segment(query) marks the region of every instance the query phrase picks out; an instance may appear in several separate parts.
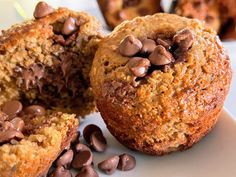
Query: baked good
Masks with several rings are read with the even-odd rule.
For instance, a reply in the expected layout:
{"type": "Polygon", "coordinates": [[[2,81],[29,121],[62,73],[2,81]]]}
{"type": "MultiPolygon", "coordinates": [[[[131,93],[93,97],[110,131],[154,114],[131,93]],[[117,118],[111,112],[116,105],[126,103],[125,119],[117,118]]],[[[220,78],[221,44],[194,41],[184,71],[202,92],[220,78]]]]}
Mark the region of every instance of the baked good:
{"type": "Polygon", "coordinates": [[[183,150],[189,148],[207,134],[215,124],[223,107],[224,101],[228,92],[232,75],[229,57],[213,29],[206,26],[198,20],[190,19],[171,14],[156,14],[152,16],[138,17],[131,21],[124,22],[102,41],[95,55],[91,72],[91,82],[98,108],[110,132],[123,144],[129,148],[150,154],[163,155],[174,151],[183,150]]]}
{"type": "Polygon", "coordinates": [[[160,0],[97,0],[99,6],[108,25],[111,29],[112,29],[118,25],[122,22],[126,20],[130,20],[138,16],[152,15],[153,14],[159,12],[161,12],[160,0]]]}
{"type": "Polygon", "coordinates": [[[31,104],[43,104],[46,108],[55,109],[70,113],[71,112],[76,113],[82,117],[95,110],[95,105],[90,85],[89,76],[90,69],[97,45],[101,38],[99,22],[93,17],[83,12],[78,13],[64,8],[55,9],[42,2],[37,5],[34,15],[36,19],[12,26],[9,30],[3,31],[0,37],[0,84],[1,88],[0,97],[0,105],[9,100],[16,99],[22,100],[31,104]]]}
{"type": "Polygon", "coordinates": [[[7,102],[1,107],[0,118],[0,157],[1,163],[0,165],[1,177],[36,177],[45,175],[53,162],[57,157],[70,143],[77,131],[78,125],[78,121],[75,114],[68,114],[60,112],[56,112],[51,110],[45,110],[41,105],[34,105],[22,106],[21,102],[16,100],[12,100],[7,102]]]}

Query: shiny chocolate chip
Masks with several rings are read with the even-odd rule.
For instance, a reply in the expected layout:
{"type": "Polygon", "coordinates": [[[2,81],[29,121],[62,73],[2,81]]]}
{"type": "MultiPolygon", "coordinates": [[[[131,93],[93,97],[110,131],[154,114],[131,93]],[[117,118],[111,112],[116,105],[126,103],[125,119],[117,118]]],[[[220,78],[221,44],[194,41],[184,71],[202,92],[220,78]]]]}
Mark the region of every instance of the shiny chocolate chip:
{"type": "Polygon", "coordinates": [[[13,101],[9,101],[4,104],[2,108],[2,111],[7,114],[7,115],[11,117],[15,117],[17,114],[21,112],[23,107],[21,103],[22,102],[20,102],[16,100],[11,100],[13,101]]]}
{"type": "Polygon", "coordinates": [[[99,176],[95,170],[94,171],[93,167],[89,166],[86,166],[82,168],[80,172],[75,176],[78,177],[99,177],[99,176]]]}
{"type": "Polygon", "coordinates": [[[19,131],[12,129],[8,129],[8,130],[1,132],[0,133],[0,143],[3,143],[8,142],[12,139],[23,139],[24,137],[24,135],[19,131]]]}
{"type": "Polygon", "coordinates": [[[71,17],[69,17],[64,23],[62,30],[62,34],[67,35],[69,35],[76,31],[78,28],[78,26],[76,24],[76,19],[75,19],[71,17]]]}
{"type": "Polygon", "coordinates": [[[18,117],[15,117],[15,118],[10,121],[10,122],[15,130],[19,131],[23,131],[23,130],[25,126],[24,120],[18,117]]]}
{"type": "Polygon", "coordinates": [[[132,57],[134,58],[130,58],[128,62],[128,67],[132,74],[137,77],[144,77],[147,73],[148,69],[151,65],[150,61],[148,59],[139,57],[132,57]]]}
{"type": "Polygon", "coordinates": [[[122,40],[119,47],[119,51],[121,55],[129,57],[133,56],[139,52],[140,52],[141,48],[142,48],[142,44],[141,41],[132,35],[130,35],[128,36],[122,40]]]}
{"type": "Polygon", "coordinates": [[[133,169],[134,167],[135,169],[136,163],[135,157],[131,156],[133,155],[125,154],[123,154],[119,156],[120,158],[119,163],[117,169],[118,169],[122,171],[128,171],[133,169]]]}
{"type": "Polygon", "coordinates": [[[91,125],[87,125],[84,129],[83,132],[83,136],[86,142],[89,143],[90,143],[90,137],[93,132],[102,132],[102,130],[97,126],[93,124],[89,124],[91,125]]]}
{"type": "Polygon", "coordinates": [[[102,133],[97,131],[98,132],[93,132],[90,137],[90,144],[95,151],[100,152],[104,152],[106,150],[107,146],[107,142],[105,138],[102,133]]]}
{"type": "Polygon", "coordinates": [[[70,171],[66,169],[62,166],[58,167],[50,174],[50,177],[72,177],[72,175],[70,171]]]}
{"type": "Polygon", "coordinates": [[[113,156],[109,158],[108,159],[103,161],[98,164],[98,168],[105,173],[109,175],[113,174],[115,171],[118,165],[119,161],[119,156],[113,156]]]}
{"type": "Polygon", "coordinates": [[[176,33],[174,37],[173,38],[173,42],[178,45],[178,46],[182,51],[186,51],[191,47],[193,43],[193,39],[194,39],[192,31],[188,29],[184,29],[176,33]]]}
{"type": "Polygon", "coordinates": [[[93,153],[92,155],[91,151],[87,150],[89,151],[84,150],[86,151],[80,151],[75,155],[73,160],[71,164],[73,168],[74,168],[78,169],[83,167],[86,166],[91,165],[92,163],[93,157],[93,153]]]}
{"type": "Polygon", "coordinates": [[[85,151],[90,151],[90,148],[88,146],[81,143],[77,144],[76,144],[75,148],[76,152],[85,151]]]}
{"type": "Polygon", "coordinates": [[[24,110],[24,112],[27,114],[31,114],[37,116],[41,116],[45,115],[46,112],[44,107],[43,107],[39,105],[33,105],[26,107],[24,110]]]}
{"type": "Polygon", "coordinates": [[[164,47],[168,50],[171,48],[172,42],[171,40],[167,39],[163,39],[157,38],[156,42],[158,45],[162,45],[164,47]]]}
{"type": "Polygon", "coordinates": [[[64,154],[60,156],[56,162],[56,164],[58,167],[61,166],[68,167],[72,161],[73,159],[74,152],[71,150],[67,150],[64,154]]]}
{"type": "Polygon", "coordinates": [[[154,40],[150,39],[145,39],[141,41],[142,43],[141,53],[152,53],[154,50],[156,46],[156,42],[154,40]]]}
{"type": "Polygon", "coordinates": [[[54,13],[54,9],[46,3],[44,2],[39,2],[36,6],[34,12],[34,14],[33,14],[36,19],[42,18],[52,13],[53,11],[54,13]]]}
{"type": "Polygon", "coordinates": [[[157,66],[161,66],[164,65],[169,64],[174,60],[172,54],[168,51],[161,45],[158,45],[152,53],[150,54],[149,59],[152,64],[157,66]]]}

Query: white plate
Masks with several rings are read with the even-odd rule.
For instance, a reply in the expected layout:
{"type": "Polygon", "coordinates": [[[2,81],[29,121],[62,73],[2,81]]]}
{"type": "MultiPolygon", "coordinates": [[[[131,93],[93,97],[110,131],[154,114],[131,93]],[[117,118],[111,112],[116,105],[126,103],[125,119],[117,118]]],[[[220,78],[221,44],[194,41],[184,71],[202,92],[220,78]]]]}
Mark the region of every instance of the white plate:
{"type": "Polygon", "coordinates": [[[99,177],[108,177],[97,169],[97,164],[108,157],[116,154],[118,155],[126,152],[131,154],[136,157],[137,165],[134,170],[127,172],[116,171],[111,177],[183,177],[236,177],[236,152],[235,154],[236,146],[236,123],[230,115],[225,110],[220,114],[220,119],[215,128],[204,138],[197,144],[190,149],[182,152],[177,152],[167,155],[159,157],[157,156],[151,156],[132,151],[121,145],[108,131],[100,115],[97,113],[87,117],[81,124],[80,129],[81,131],[88,124],[95,124],[101,127],[108,141],[108,148],[105,153],[94,153],[94,164],[96,169],[99,173],[99,177]]]}

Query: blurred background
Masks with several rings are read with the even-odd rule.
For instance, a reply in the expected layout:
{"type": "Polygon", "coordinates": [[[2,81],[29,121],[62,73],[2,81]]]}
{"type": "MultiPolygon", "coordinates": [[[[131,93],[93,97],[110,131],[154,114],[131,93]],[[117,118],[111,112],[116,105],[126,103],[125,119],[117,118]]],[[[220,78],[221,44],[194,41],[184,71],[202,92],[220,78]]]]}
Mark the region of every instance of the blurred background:
{"type": "MultiPolygon", "coordinates": [[[[190,18],[196,18],[203,21],[208,25],[215,29],[222,40],[229,53],[232,64],[233,70],[236,71],[236,41],[236,32],[235,28],[236,20],[236,0],[44,0],[53,7],[67,7],[73,10],[80,11],[85,11],[97,17],[101,22],[105,32],[109,33],[114,27],[123,21],[131,19],[137,16],[141,16],[160,12],[173,13],[190,18]]],[[[36,0],[0,0],[0,29],[7,29],[12,25],[32,18],[35,6],[40,1],[36,0]]],[[[231,90],[225,105],[226,109],[236,118],[236,76],[233,79],[231,90]]]]}

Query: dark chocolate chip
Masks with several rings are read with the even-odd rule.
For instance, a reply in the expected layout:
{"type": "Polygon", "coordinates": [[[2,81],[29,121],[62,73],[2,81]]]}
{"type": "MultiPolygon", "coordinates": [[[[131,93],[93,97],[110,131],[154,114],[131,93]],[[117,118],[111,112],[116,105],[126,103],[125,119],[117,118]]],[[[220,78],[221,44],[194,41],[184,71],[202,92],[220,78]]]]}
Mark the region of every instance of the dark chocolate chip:
{"type": "Polygon", "coordinates": [[[133,75],[137,77],[144,77],[147,73],[148,69],[150,66],[151,65],[149,60],[145,58],[137,57],[132,57],[134,58],[130,58],[128,62],[128,66],[133,75]]]}
{"type": "Polygon", "coordinates": [[[54,9],[46,3],[44,2],[40,2],[36,5],[34,13],[34,17],[37,19],[42,18],[52,13],[53,11],[54,13],[54,9]]]}
{"type": "Polygon", "coordinates": [[[78,177],[99,177],[99,176],[95,170],[94,171],[93,167],[89,166],[86,166],[82,168],[80,172],[75,176],[78,177]]]}
{"type": "Polygon", "coordinates": [[[149,59],[152,64],[157,66],[161,66],[164,65],[169,64],[174,60],[172,54],[168,51],[161,45],[158,45],[152,53],[150,54],[149,59]]]}
{"type": "Polygon", "coordinates": [[[24,137],[24,135],[19,131],[12,129],[8,129],[8,130],[1,132],[0,133],[0,143],[3,143],[8,142],[12,139],[23,139],[24,137]]]}
{"type": "Polygon", "coordinates": [[[72,177],[72,175],[70,171],[66,169],[62,166],[58,167],[50,174],[50,177],[72,177]]]}
{"type": "Polygon", "coordinates": [[[46,111],[45,112],[45,108],[39,105],[33,105],[26,107],[24,110],[24,112],[27,114],[31,114],[37,116],[44,116],[46,111]]]}
{"type": "Polygon", "coordinates": [[[139,52],[140,52],[141,48],[142,48],[142,44],[141,41],[132,35],[127,36],[126,38],[122,40],[119,47],[119,51],[121,55],[129,57],[133,56],[139,52]]]}
{"type": "Polygon", "coordinates": [[[156,42],[154,40],[150,39],[145,39],[140,42],[142,42],[142,46],[141,53],[152,53],[154,50],[156,46],[156,42]]]}
{"type": "Polygon", "coordinates": [[[20,117],[16,117],[9,122],[12,123],[14,129],[18,131],[23,131],[25,124],[23,120],[24,119],[18,118],[20,117]]]}
{"type": "Polygon", "coordinates": [[[167,39],[162,39],[158,38],[156,41],[158,45],[162,45],[164,47],[168,50],[171,48],[172,42],[171,40],[167,39]]]}
{"type": "Polygon", "coordinates": [[[90,151],[90,148],[87,146],[81,143],[77,144],[76,144],[75,148],[76,152],[85,151],[90,151]]]}
{"type": "Polygon", "coordinates": [[[70,35],[71,34],[77,30],[78,30],[78,26],[76,24],[76,19],[75,19],[71,17],[69,17],[64,23],[62,30],[62,34],[66,35],[70,35]]]}
{"type": "Polygon", "coordinates": [[[119,156],[120,158],[119,163],[117,169],[118,169],[122,171],[128,171],[133,169],[134,167],[135,169],[136,163],[135,157],[132,156],[128,154],[123,154],[119,156]]]}
{"type": "Polygon", "coordinates": [[[109,159],[103,161],[98,164],[98,168],[105,173],[109,175],[113,174],[115,171],[118,165],[119,161],[119,156],[115,156],[108,158],[109,159]]]}
{"type": "Polygon", "coordinates": [[[22,106],[21,102],[20,102],[16,100],[12,100],[14,101],[9,101],[4,104],[2,108],[2,111],[8,115],[8,116],[13,117],[15,116],[22,111],[23,106],[22,106]]]}
{"type": "Polygon", "coordinates": [[[90,144],[90,137],[92,133],[97,131],[102,133],[102,130],[97,126],[93,124],[89,124],[91,125],[87,125],[84,129],[83,132],[83,136],[86,142],[90,144]]]}
{"type": "Polygon", "coordinates": [[[100,152],[104,152],[106,150],[107,146],[107,142],[105,138],[101,132],[97,131],[95,132],[93,132],[90,137],[90,144],[93,148],[95,151],[100,152]]]}
{"type": "Polygon", "coordinates": [[[192,31],[188,29],[184,29],[180,31],[175,34],[173,38],[173,42],[178,45],[178,47],[181,49],[179,50],[186,51],[191,47],[193,43],[193,39],[194,39],[192,31]]]}
{"type": "Polygon", "coordinates": [[[74,152],[71,150],[66,151],[62,156],[60,156],[56,162],[56,164],[58,167],[61,166],[68,167],[72,161],[73,159],[74,152]]]}
{"type": "Polygon", "coordinates": [[[90,150],[85,151],[87,150],[83,151],[80,151],[75,155],[73,160],[71,164],[73,168],[74,168],[78,169],[92,164],[93,156],[93,155],[90,150]]]}

